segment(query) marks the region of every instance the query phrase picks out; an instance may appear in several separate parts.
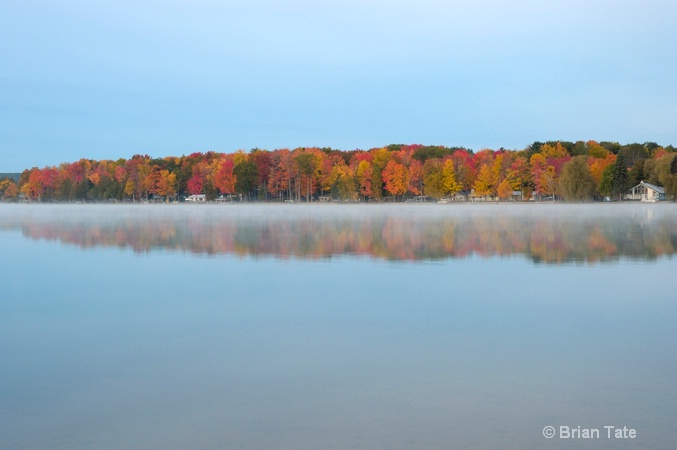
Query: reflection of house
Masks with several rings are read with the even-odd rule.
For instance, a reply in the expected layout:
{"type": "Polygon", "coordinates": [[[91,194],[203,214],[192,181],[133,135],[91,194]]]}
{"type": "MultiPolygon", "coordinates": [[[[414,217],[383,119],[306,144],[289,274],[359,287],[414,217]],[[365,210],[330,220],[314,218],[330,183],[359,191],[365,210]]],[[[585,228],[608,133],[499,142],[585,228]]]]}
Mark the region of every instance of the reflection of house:
{"type": "Polygon", "coordinates": [[[644,202],[654,202],[662,200],[665,200],[665,193],[663,188],[642,181],[637,185],[625,193],[624,198],[628,200],[640,200],[644,202]]]}
{"type": "Polygon", "coordinates": [[[227,203],[233,203],[238,199],[238,195],[234,194],[229,194],[225,195],[221,195],[213,201],[216,203],[222,203],[220,204],[227,203]]]}
{"type": "Polygon", "coordinates": [[[405,203],[423,203],[431,201],[433,201],[432,199],[426,196],[422,195],[418,196],[416,196],[413,198],[405,200],[405,203]]]}
{"type": "Polygon", "coordinates": [[[470,202],[481,202],[494,201],[494,197],[490,195],[481,195],[477,194],[475,189],[472,189],[469,194],[468,198],[470,202]]]}
{"type": "Polygon", "coordinates": [[[452,197],[452,201],[457,202],[463,202],[467,201],[467,198],[466,191],[462,191],[455,193],[452,197]]]}
{"type": "Polygon", "coordinates": [[[205,202],[206,200],[206,195],[204,194],[193,194],[186,198],[186,202],[205,202]]]}

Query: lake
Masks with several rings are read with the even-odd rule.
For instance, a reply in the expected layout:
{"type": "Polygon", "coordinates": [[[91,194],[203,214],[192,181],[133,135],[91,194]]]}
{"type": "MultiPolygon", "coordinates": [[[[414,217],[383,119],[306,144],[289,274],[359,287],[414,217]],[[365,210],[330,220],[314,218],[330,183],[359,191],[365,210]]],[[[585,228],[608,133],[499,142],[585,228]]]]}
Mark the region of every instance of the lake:
{"type": "Polygon", "coordinates": [[[677,306],[674,283],[677,272],[677,204],[298,205],[4,205],[0,205],[0,293],[0,448],[9,449],[306,449],[675,448],[677,411],[677,306]],[[633,429],[635,438],[616,439],[615,431],[633,429]],[[547,439],[548,426],[554,427],[555,436],[547,439]]]}

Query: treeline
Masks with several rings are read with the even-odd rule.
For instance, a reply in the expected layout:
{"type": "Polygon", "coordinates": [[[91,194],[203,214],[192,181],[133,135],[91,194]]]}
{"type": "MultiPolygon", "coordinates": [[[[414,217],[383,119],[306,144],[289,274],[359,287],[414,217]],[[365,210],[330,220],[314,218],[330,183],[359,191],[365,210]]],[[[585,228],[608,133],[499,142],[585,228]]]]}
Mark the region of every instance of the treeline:
{"type": "Polygon", "coordinates": [[[205,152],[176,157],[151,158],[147,155],[134,155],[131,159],[99,160],[84,159],[51,167],[35,168],[24,170],[18,181],[8,178],[0,180],[0,198],[10,201],[64,202],[79,201],[175,201],[190,195],[205,194],[207,201],[222,196],[242,201],[312,201],[321,197],[352,201],[400,201],[408,197],[423,196],[434,198],[466,199],[470,196],[504,200],[512,199],[516,191],[521,199],[561,198],[568,201],[582,201],[605,197],[620,198],[625,191],[643,180],[664,187],[668,198],[677,199],[677,154],[672,146],[662,147],[655,143],[621,145],[614,142],[582,142],[551,141],[543,143],[537,141],[523,150],[487,149],[476,152],[458,147],[411,145],[390,145],[379,149],[343,151],[327,148],[309,148],[239,151],[232,153],[205,152]]]}

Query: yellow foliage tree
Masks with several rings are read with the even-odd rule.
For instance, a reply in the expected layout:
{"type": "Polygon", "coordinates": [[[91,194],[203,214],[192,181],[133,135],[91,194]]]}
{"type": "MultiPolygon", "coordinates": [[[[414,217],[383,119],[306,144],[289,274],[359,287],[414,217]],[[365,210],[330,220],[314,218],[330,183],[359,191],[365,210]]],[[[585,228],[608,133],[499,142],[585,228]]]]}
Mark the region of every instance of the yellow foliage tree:
{"type": "Polygon", "coordinates": [[[494,179],[491,167],[487,163],[481,167],[474,184],[475,194],[481,196],[494,195],[495,191],[494,179]]]}
{"type": "Polygon", "coordinates": [[[17,197],[19,192],[16,183],[12,180],[7,179],[0,182],[0,193],[4,199],[12,199],[17,197]]]}
{"type": "Polygon", "coordinates": [[[157,182],[156,191],[158,195],[166,197],[166,201],[169,202],[170,198],[174,196],[176,192],[176,176],[174,173],[170,173],[169,170],[164,169],[160,172],[160,176],[157,182]]]}
{"type": "Polygon", "coordinates": [[[357,197],[357,191],[353,173],[350,167],[344,163],[342,164],[338,164],[333,167],[330,178],[332,185],[336,190],[342,200],[355,200],[357,197]]]}
{"type": "Polygon", "coordinates": [[[427,161],[426,161],[423,167],[423,190],[425,195],[437,199],[444,197],[444,192],[442,170],[442,166],[438,159],[432,159],[427,161]]]}
{"type": "Polygon", "coordinates": [[[569,154],[562,144],[558,141],[553,147],[553,145],[545,144],[541,146],[540,153],[546,158],[563,158],[569,156],[569,154]]]}
{"type": "Polygon", "coordinates": [[[124,191],[125,195],[130,196],[130,197],[134,195],[136,188],[136,184],[132,179],[128,179],[125,185],[124,191]]]}
{"type": "Polygon", "coordinates": [[[455,173],[455,169],[454,165],[453,160],[449,159],[445,161],[442,170],[442,189],[445,195],[453,194],[459,191],[461,187],[459,183],[457,183],[455,173]]]}
{"type": "Polygon", "coordinates": [[[367,197],[372,195],[371,185],[372,187],[372,165],[368,161],[362,160],[358,165],[356,171],[356,177],[359,184],[359,188],[360,194],[367,197]]]}
{"type": "Polygon", "coordinates": [[[595,141],[591,140],[587,142],[588,152],[591,157],[603,159],[608,157],[607,156],[611,153],[595,141]]]}
{"type": "Polygon", "coordinates": [[[499,185],[498,188],[498,195],[501,200],[508,200],[512,198],[512,195],[513,189],[510,183],[506,177],[499,185]]]}
{"type": "Polygon", "coordinates": [[[240,149],[233,155],[233,159],[234,165],[237,165],[242,163],[248,160],[248,155],[244,150],[240,149]]]}

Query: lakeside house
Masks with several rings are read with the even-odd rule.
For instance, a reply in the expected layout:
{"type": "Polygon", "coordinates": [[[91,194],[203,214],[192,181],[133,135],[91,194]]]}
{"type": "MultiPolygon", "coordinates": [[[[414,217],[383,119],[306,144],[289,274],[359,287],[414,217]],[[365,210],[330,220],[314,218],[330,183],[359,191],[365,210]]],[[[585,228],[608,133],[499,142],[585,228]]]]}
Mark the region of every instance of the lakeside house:
{"type": "Polygon", "coordinates": [[[642,181],[638,185],[632,188],[624,194],[624,199],[629,200],[639,200],[643,202],[653,202],[665,200],[665,193],[664,188],[642,181]]]}
{"type": "Polygon", "coordinates": [[[204,194],[194,194],[187,197],[186,197],[185,201],[188,202],[193,202],[202,203],[206,202],[206,195],[204,194]]]}

